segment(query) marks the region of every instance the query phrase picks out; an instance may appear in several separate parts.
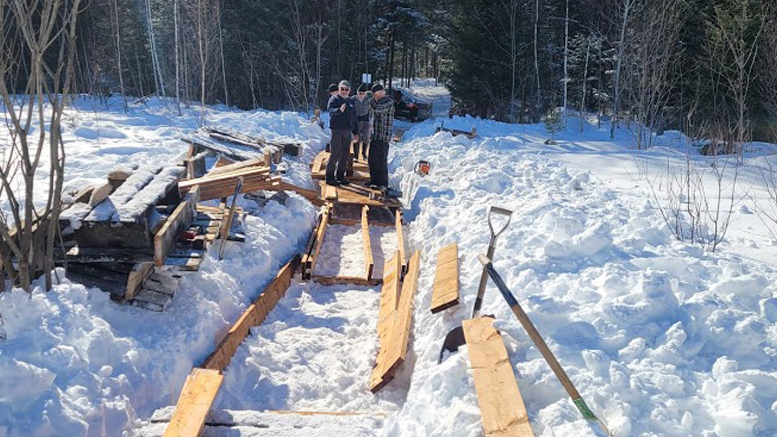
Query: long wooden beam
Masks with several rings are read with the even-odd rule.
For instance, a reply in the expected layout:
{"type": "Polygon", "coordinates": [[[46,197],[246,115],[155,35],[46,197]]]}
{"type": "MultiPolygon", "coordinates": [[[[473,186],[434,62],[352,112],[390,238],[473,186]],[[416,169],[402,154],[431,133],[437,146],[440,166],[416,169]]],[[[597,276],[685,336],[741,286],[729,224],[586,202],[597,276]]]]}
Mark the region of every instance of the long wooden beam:
{"type": "Polygon", "coordinates": [[[348,284],[360,286],[375,286],[379,285],[383,282],[382,279],[377,278],[367,279],[363,277],[339,276],[325,276],[313,275],[312,280],[317,283],[324,285],[331,285],[348,284]]]}
{"type": "Polygon", "coordinates": [[[362,219],[361,221],[362,237],[364,252],[364,257],[366,277],[367,281],[371,280],[374,268],[374,260],[371,245],[368,218],[369,207],[365,205],[362,209],[362,219]]]}
{"type": "Polygon", "coordinates": [[[395,222],[397,241],[397,249],[399,253],[399,257],[402,268],[402,274],[404,274],[406,270],[406,263],[405,250],[404,235],[402,221],[402,213],[400,209],[397,209],[395,213],[396,218],[395,222]]]}
{"type": "Polygon", "coordinates": [[[260,325],[277,303],[285,294],[291,283],[294,274],[300,263],[300,255],[295,255],[287,264],[282,267],[273,279],[233,325],[211,354],[205,359],[202,368],[223,371],[229,364],[232,357],[243,340],[248,336],[251,327],[260,325]]]}
{"type": "Polygon", "coordinates": [[[308,258],[308,264],[306,268],[308,275],[312,275],[317,261],[323,246],[325,233],[328,227],[328,223],[331,213],[331,209],[329,205],[324,207],[322,219],[316,232],[316,236],[313,249],[311,254],[308,258]]]}
{"type": "Polygon", "coordinates": [[[371,377],[370,386],[372,393],[376,392],[393,380],[396,370],[405,362],[410,332],[412,328],[413,304],[418,287],[418,280],[420,272],[420,251],[416,251],[410,259],[408,271],[402,284],[400,295],[399,292],[399,272],[401,268],[397,255],[387,264],[383,291],[381,297],[381,305],[378,324],[380,348],[376,364],[371,377]]]}
{"type": "Polygon", "coordinates": [[[534,437],[529,421],[527,412],[517,384],[511,363],[501,336],[493,326],[493,318],[465,319],[462,324],[468,349],[479,406],[481,411],[483,427],[486,437],[501,437],[505,436],[524,437],[534,437]]]}
{"type": "Polygon", "coordinates": [[[188,226],[196,215],[196,205],[199,200],[200,187],[196,185],[188,194],[187,198],[179,204],[154,237],[154,261],[157,266],[163,266],[168,255],[174,246],[178,234],[188,226]]]}
{"type": "Polygon", "coordinates": [[[399,300],[401,269],[398,252],[391,259],[385,262],[377,328],[379,341],[379,349],[375,366],[372,372],[370,382],[370,388],[373,393],[378,391],[390,381],[387,376],[389,370],[387,365],[389,350],[394,324],[397,301],[399,300]]]}
{"type": "Polygon", "coordinates": [[[172,417],[162,437],[197,437],[201,434],[204,427],[206,417],[214,401],[223,380],[223,375],[217,370],[195,368],[187,378],[172,417]]]}

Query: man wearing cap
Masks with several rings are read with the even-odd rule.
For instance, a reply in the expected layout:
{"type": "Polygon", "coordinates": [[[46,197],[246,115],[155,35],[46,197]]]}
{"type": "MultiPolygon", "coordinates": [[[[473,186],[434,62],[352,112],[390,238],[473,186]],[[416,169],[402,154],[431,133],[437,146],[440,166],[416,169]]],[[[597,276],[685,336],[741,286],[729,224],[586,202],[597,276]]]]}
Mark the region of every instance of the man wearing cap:
{"type": "Polygon", "coordinates": [[[350,83],[346,80],[342,80],[338,86],[338,94],[330,97],[328,104],[328,111],[330,115],[330,127],[332,134],[330,145],[331,154],[326,169],[326,184],[331,185],[346,185],[350,183],[344,178],[350,159],[350,152],[351,142],[356,140],[358,130],[357,129],[356,113],[353,99],[349,98],[350,90],[350,83]]]}
{"type": "Polygon", "coordinates": [[[392,135],[394,116],[394,103],[392,99],[386,95],[386,91],[382,85],[377,84],[372,87],[372,98],[370,101],[370,108],[373,119],[372,130],[372,140],[370,144],[370,149],[368,162],[370,174],[370,187],[384,190],[388,190],[388,175],[387,160],[389,145],[392,135]]]}
{"type": "Polygon", "coordinates": [[[363,159],[367,161],[367,148],[370,138],[370,110],[369,99],[366,98],[367,84],[362,84],[358,87],[356,96],[354,96],[354,101],[356,112],[358,127],[358,140],[354,144],[354,156],[357,160],[359,158],[360,148],[363,159]]]}

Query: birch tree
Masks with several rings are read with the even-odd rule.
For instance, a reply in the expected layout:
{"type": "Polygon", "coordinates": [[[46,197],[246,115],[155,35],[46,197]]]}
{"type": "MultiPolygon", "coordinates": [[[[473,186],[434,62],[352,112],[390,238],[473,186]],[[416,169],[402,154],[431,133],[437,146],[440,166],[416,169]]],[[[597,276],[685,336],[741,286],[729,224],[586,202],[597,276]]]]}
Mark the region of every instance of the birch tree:
{"type": "Polygon", "coordinates": [[[9,214],[0,213],[0,238],[3,242],[0,257],[6,276],[25,290],[31,291],[32,281],[40,273],[44,273],[46,289],[52,288],[53,251],[62,202],[61,197],[64,173],[65,151],[61,136],[61,119],[73,83],[77,20],[81,7],[81,0],[42,0],[35,2],[20,0],[0,0],[0,23],[3,35],[0,45],[0,94],[8,120],[7,127],[10,144],[4,148],[0,166],[0,203],[9,214]],[[13,92],[8,86],[21,65],[27,66],[29,76],[22,92],[13,92]],[[36,177],[39,167],[47,167],[48,173],[45,182],[36,177]],[[45,197],[35,198],[37,183],[44,183],[45,197]]]}

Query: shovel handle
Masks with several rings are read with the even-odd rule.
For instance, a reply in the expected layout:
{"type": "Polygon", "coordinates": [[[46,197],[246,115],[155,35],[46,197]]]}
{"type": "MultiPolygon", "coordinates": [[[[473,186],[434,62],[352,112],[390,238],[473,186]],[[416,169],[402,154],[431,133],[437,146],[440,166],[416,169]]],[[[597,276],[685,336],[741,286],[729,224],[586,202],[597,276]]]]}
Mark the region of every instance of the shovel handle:
{"type": "Polygon", "coordinates": [[[484,268],[489,274],[516,317],[524,328],[535,345],[547,362],[573,401],[577,401],[581,396],[556,358],[536,328],[506,285],[487,257],[479,254],[479,260],[484,266],[484,268]]]}
{"type": "MultiPolygon", "coordinates": [[[[493,259],[497,239],[502,232],[504,232],[509,225],[512,215],[512,211],[499,207],[491,206],[488,213],[488,223],[491,234],[487,254],[487,259],[493,259]],[[497,231],[495,231],[491,220],[492,213],[494,213],[507,216],[507,220],[501,228],[497,231]]],[[[473,309],[472,318],[476,318],[480,316],[481,309],[487,283],[488,274],[484,268],[482,272],[477,294],[473,309]]]]}

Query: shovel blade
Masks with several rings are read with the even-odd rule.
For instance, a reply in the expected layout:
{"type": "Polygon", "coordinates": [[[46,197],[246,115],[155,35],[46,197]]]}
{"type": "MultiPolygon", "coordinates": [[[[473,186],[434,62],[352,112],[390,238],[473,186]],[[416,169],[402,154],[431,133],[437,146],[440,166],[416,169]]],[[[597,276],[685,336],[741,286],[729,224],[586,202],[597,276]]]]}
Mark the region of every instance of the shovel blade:
{"type": "Polygon", "coordinates": [[[462,345],[463,347],[466,343],[462,326],[459,326],[448,332],[444,340],[440,353],[438,360],[439,365],[442,361],[445,351],[452,353],[457,352],[462,345]]]}

